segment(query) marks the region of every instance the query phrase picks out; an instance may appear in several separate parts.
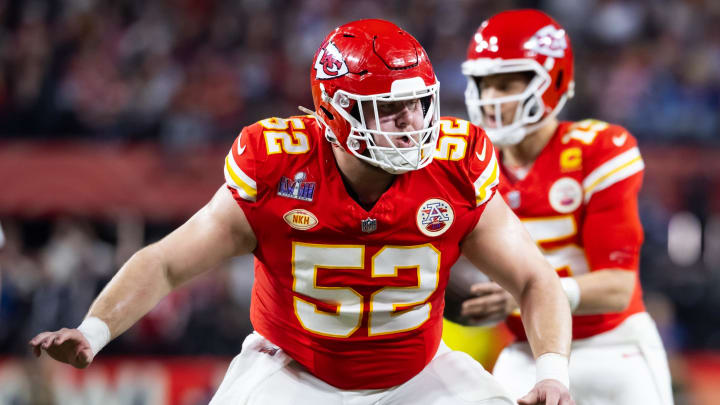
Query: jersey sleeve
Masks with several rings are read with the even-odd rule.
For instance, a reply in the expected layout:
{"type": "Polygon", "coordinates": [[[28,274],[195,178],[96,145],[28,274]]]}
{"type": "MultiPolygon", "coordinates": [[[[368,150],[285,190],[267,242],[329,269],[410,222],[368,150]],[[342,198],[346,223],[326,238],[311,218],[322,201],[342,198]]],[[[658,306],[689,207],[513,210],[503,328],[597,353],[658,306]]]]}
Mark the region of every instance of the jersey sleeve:
{"type": "Polygon", "coordinates": [[[645,167],[635,139],[627,130],[618,126],[610,126],[599,134],[592,144],[586,146],[586,150],[583,154],[585,162],[585,175],[582,183],[584,194],[584,201],[587,206],[591,201],[601,205],[611,202],[612,196],[620,197],[630,193],[636,193],[642,180],[642,174],[645,167]]]}
{"type": "Polygon", "coordinates": [[[483,130],[476,126],[472,125],[471,130],[475,132],[473,139],[469,146],[470,150],[467,159],[467,172],[474,188],[476,206],[481,206],[488,202],[497,190],[500,178],[497,157],[493,145],[483,130]]]}
{"type": "Polygon", "coordinates": [[[255,202],[257,199],[257,177],[258,173],[257,166],[259,149],[256,140],[258,136],[257,129],[252,126],[243,128],[243,129],[234,142],[225,160],[224,171],[225,180],[226,184],[237,200],[239,198],[248,202],[255,202]]]}
{"type": "Polygon", "coordinates": [[[642,182],[644,164],[634,137],[621,127],[611,126],[599,134],[594,142],[586,147],[585,158],[585,175],[583,180],[584,198],[586,206],[582,235],[590,270],[611,269],[637,270],[638,269],[640,249],[643,239],[643,232],[638,213],[638,195],[642,182]]]}

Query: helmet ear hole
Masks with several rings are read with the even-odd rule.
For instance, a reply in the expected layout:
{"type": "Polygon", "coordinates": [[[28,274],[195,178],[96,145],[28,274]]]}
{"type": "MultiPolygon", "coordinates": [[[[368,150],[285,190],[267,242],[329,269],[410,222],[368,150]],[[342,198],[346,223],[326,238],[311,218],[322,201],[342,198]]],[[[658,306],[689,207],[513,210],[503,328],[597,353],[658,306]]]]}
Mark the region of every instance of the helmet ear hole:
{"type": "Polygon", "coordinates": [[[531,119],[535,118],[540,112],[540,106],[538,101],[536,97],[531,97],[525,100],[523,108],[526,112],[525,116],[531,119]]]}
{"type": "Polygon", "coordinates": [[[560,90],[560,89],[562,85],[564,76],[564,72],[563,70],[559,70],[555,84],[556,90],[560,90]]]}
{"type": "Polygon", "coordinates": [[[420,99],[420,101],[423,113],[423,117],[427,116],[428,110],[429,112],[430,106],[432,101],[431,96],[425,96],[420,99]]]}
{"type": "Polygon", "coordinates": [[[334,115],[328,110],[323,106],[320,106],[321,111],[322,110],[329,120],[334,120],[334,115]]]}
{"type": "Polygon", "coordinates": [[[529,112],[530,116],[534,116],[538,111],[538,105],[535,103],[533,103],[530,108],[529,112]]]}
{"type": "Polygon", "coordinates": [[[359,102],[355,102],[353,105],[353,106],[350,111],[350,115],[354,118],[359,122],[362,122],[360,115],[360,112],[358,106],[359,102]]]}

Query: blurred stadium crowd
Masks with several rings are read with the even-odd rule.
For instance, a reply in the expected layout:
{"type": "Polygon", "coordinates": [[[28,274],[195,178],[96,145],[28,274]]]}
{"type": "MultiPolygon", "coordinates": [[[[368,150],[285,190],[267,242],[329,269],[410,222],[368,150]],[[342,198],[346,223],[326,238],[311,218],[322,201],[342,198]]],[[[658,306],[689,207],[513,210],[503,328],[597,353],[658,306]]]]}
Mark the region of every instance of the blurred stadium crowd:
{"type": "Polygon", "coordinates": [[[464,115],[463,96],[465,81],[458,71],[470,36],[483,19],[508,7],[540,7],[554,15],[569,31],[576,54],[577,93],[566,115],[573,117],[590,110],[607,121],[622,123],[641,139],[673,141],[679,137],[718,141],[720,98],[720,4],[709,0],[588,1],[556,0],[495,2],[462,0],[440,1],[213,0],[109,1],[87,0],[5,0],[0,3],[0,126],[3,135],[47,137],[85,137],[125,140],[156,137],[172,145],[190,146],[199,143],[232,138],[241,126],[265,116],[295,114],[297,104],[311,105],[307,79],[311,60],[324,33],[348,20],[373,16],[388,17],[415,35],[429,52],[442,86],[443,113],[464,115]]]}
{"type": "MultiPolygon", "coordinates": [[[[264,117],[297,115],[297,105],[312,106],[308,83],[312,56],[324,35],[335,26],[353,19],[372,17],[389,18],[416,36],[428,51],[440,81],[443,115],[466,116],[463,97],[466,81],[459,72],[469,38],[484,18],[510,7],[539,7],[551,13],[570,33],[576,57],[576,95],[562,115],[568,119],[597,118],[626,126],[641,141],[641,148],[693,144],[718,155],[720,144],[720,2],[705,0],[584,0],[493,1],[449,0],[421,1],[139,0],[0,0],[0,141],[24,140],[103,141],[118,144],[146,141],[159,142],[166,151],[190,151],[208,145],[230,145],[240,128],[264,117]]],[[[26,340],[37,331],[77,325],[94,297],[125,259],[142,245],[156,240],[178,225],[130,215],[102,219],[63,215],[30,219],[1,212],[4,246],[0,251],[0,354],[26,355],[26,340]]],[[[675,207],[664,206],[654,193],[666,179],[647,177],[641,212],[647,235],[641,270],[650,312],[656,317],[668,350],[720,349],[719,297],[711,291],[720,287],[720,205],[710,191],[720,183],[718,177],[696,176],[675,191],[681,194],[675,207]],[[678,222],[681,245],[695,221],[706,230],[704,258],[680,262],[667,252],[674,211],[687,211],[692,219],[678,222]]],[[[109,353],[195,354],[202,353],[234,355],[251,327],[247,316],[252,275],[250,258],[242,257],[170,297],[128,333],[106,347],[109,353]]]]}
{"type": "MultiPolygon", "coordinates": [[[[91,221],[85,218],[62,216],[53,221],[42,220],[25,222],[3,220],[4,246],[0,251],[0,264],[2,268],[0,306],[0,354],[26,355],[28,336],[39,330],[52,330],[75,325],[83,319],[92,301],[121,265],[146,242],[146,229],[150,240],[158,240],[178,224],[146,225],[141,218],[127,215],[118,217],[115,221],[91,221]]],[[[191,354],[232,355],[237,353],[242,341],[252,328],[247,316],[252,282],[252,257],[244,256],[238,258],[168,297],[130,331],[111,343],[104,352],[139,355],[187,355],[191,354]]]]}

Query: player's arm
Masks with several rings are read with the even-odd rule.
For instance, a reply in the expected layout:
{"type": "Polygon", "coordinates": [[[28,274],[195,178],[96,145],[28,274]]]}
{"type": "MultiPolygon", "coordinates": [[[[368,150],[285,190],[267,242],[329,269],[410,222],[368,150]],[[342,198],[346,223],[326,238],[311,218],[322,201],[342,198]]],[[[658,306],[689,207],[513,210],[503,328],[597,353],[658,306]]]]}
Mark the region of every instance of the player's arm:
{"type": "Polygon", "coordinates": [[[581,230],[583,243],[591,272],[562,280],[575,314],[592,314],[621,312],[629,305],[636,288],[640,249],[643,239],[643,232],[638,213],[637,200],[642,181],[644,165],[635,139],[621,127],[611,126],[601,134],[587,150],[589,170],[583,181],[585,200],[585,216],[581,230]]]}
{"type": "Polygon", "coordinates": [[[505,203],[500,195],[496,193],[488,203],[474,230],[463,241],[462,252],[476,267],[482,268],[489,277],[496,281],[512,295],[519,304],[528,339],[536,357],[549,352],[569,355],[571,335],[571,319],[568,303],[556,272],[545,259],[519,220],[505,203]]]}
{"type": "Polygon", "coordinates": [[[629,305],[636,282],[636,277],[634,273],[625,270],[615,269],[603,269],[579,276],[572,277],[578,286],[578,306],[572,313],[579,314],[595,314],[621,312],[629,305]]]}
{"type": "Polygon", "coordinates": [[[164,297],[174,289],[196,276],[219,265],[230,257],[251,252],[256,244],[255,236],[243,212],[226,187],[222,186],[207,205],[194,214],[189,220],[163,239],[140,250],[127,261],[94,301],[85,320],[92,320],[88,329],[82,333],[76,329],[62,329],[58,331],[41,333],[29,342],[36,355],[40,355],[41,349],[46,350],[55,359],[79,367],[86,367],[100,348],[93,347],[93,341],[101,340],[105,342],[120,335],[154,307],[164,297]],[[104,331],[102,323],[108,326],[104,331]]]}
{"type": "Polygon", "coordinates": [[[639,178],[631,178],[618,185],[618,190],[605,190],[609,194],[627,187],[634,188],[624,193],[626,197],[618,198],[612,195],[601,195],[593,196],[598,200],[590,202],[582,231],[587,257],[593,270],[589,273],[573,277],[578,287],[577,305],[573,312],[579,314],[591,314],[621,312],[627,308],[636,289],[638,261],[639,253],[643,237],[637,210],[637,190],[640,180],[639,178]],[[600,203],[604,204],[601,209],[596,209],[600,203]],[[638,183],[635,187],[631,186],[633,182],[638,183]],[[607,205],[602,199],[607,200],[607,205]]]}
{"type": "MultiPolygon", "coordinates": [[[[570,304],[573,314],[584,315],[623,312],[628,306],[636,287],[637,277],[634,271],[617,268],[605,268],[577,276],[561,278],[561,282],[570,304]]],[[[496,323],[501,321],[519,307],[513,296],[496,283],[491,281],[474,284],[469,290],[475,297],[469,298],[462,303],[460,315],[469,318],[474,322],[496,323]]]]}
{"type": "MultiPolygon", "coordinates": [[[[573,314],[583,315],[622,312],[629,304],[636,285],[636,276],[634,272],[622,269],[615,269],[608,268],[593,271],[589,273],[577,276],[561,278],[561,282],[568,297],[573,314]]],[[[477,297],[466,299],[462,304],[460,315],[468,317],[474,322],[496,323],[501,321],[519,307],[512,295],[494,282],[482,282],[474,285],[470,288],[470,292],[477,297]]]]}
{"type": "Polygon", "coordinates": [[[568,390],[567,359],[570,351],[571,333],[571,318],[569,304],[556,273],[545,259],[519,220],[496,192],[489,202],[473,231],[466,237],[461,246],[463,254],[476,266],[483,269],[488,276],[496,281],[511,294],[519,304],[526,333],[535,358],[538,359],[538,383],[528,396],[524,397],[522,403],[542,403],[538,396],[550,393],[561,396],[563,400],[555,403],[571,403],[568,390]]]}
{"type": "Polygon", "coordinates": [[[470,262],[507,290],[519,304],[530,344],[536,357],[546,353],[556,353],[567,356],[569,352],[571,333],[571,321],[568,303],[555,271],[546,260],[520,221],[495,190],[499,182],[499,167],[493,146],[481,128],[470,125],[469,149],[464,162],[467,176],[473,183],[476,206],[485,206],[474,228],[466,237],[461,246],[462,252],[470,262]]]}
{"type": "Polygon", "coordinates": [[[130,258],[99,295],[90,308],[89,315],[98,317],[108,323],[113,338],[121,334],[155,306],[157,302],[174,289],[196,276],[219,265],[231,257],[251,252],[255,246],[256,240],[243,212],[225,186],[221,186],[208,204],[196,213],[185,223],[161,240],[140,250],[130,258]]]}

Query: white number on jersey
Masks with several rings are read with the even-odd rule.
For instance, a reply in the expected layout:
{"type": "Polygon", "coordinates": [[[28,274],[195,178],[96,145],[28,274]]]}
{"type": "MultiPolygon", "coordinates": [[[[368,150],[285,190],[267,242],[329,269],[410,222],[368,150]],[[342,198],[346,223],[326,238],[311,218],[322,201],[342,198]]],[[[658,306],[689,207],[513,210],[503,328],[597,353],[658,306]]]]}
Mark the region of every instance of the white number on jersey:
{"type": "MultiPolygon", "coordinates": [[[[317,272],[319,268],[328,269],[343,269],[343,271],[362,270],[365,257],[365,247],[361,245],[323,245],[294,242],[292,262],[293,274],[293,291],[308,297],[336,306],[335,313],[320,310],[317,305],[298,297],[294,297],[294,307],[297,318],[305,329],[317,334],[336,337],[350,337],[362,324],[364,304],[363,296],[350,287],[317,285],[317,272]]],[[[371,274],[373,278],[398,276],[398,269],[414,268],[417,273],[417,285],[408,287],[384,287],[372,294],[369,304],[368,336],[394,333],[415,329],[421,326],[430,316],[431,304],[426,302],[437,288],[439,279],[440,259],[440,252],[429,244],[415,246],[385,246],[371,258],[371,274]]]]}

